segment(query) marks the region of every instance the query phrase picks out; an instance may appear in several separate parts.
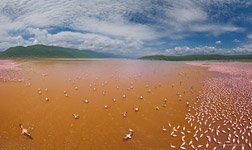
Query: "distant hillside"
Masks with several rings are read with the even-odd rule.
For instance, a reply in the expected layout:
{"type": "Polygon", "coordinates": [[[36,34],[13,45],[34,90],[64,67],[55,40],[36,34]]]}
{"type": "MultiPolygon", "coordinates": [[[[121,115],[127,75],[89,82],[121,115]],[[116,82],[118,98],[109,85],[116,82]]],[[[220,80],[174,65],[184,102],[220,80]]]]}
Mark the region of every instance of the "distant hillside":
{"type": "Polygon", "coordinates": [[[80,50],[68,48],[58,47],[52,46],[38,45],[34,45],[32,46],[28,46],[26,47],[20,46],[8,48],[8,49],[0,53],[0,57],[3,58],[101,58],[116,57],[115,55],[111,54],[95,52],[90,50],[80,50]]]}
{"type": "Polygon", "coordinates": [[[159,60],[176,61],[185,61],[202,60],[250,60],[248,59],[252,60],[252,55],[221,55],[196,55],[180,56],[173,56],[157,55],[154,55],[150,56],[145,56],[140,58],[140,59],[151,60],[159,60]]]}

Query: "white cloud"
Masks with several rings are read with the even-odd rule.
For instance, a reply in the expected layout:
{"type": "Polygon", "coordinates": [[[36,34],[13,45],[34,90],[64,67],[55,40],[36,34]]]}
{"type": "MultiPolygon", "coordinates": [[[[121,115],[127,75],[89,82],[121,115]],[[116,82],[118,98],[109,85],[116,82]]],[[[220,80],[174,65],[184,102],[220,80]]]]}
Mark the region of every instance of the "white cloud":
{"type": "Polygon", "coordinates": [[[207,13],[200,7],[193,2],[191,1],[184,1],[178,0],[176,1],[175,1],[170,4],[172,7],[169,8],[171,9],[166,9],[167,16],[172,18],[172,19],[176,20],[176,22],[184,23],[188,23],[204,21],[207,19],[207,13]]]}
{"type": "Polygon", "coordinates": [[[186,55],[203,54],[220,54],[224,55],[235,54],[251,54],[252,52],[252,44],[247,44],[249,45],[245,45],[242,47],[237,47],[228,49],[213,47],[215,46],[206,46],[188,47],[189,46],[178,47],[167,49],[162,53],[159,54],[170,55],[186,55]]]}
{"type": "Polygon", "coordinates": [[[247,34],[247,38],[252,39],[252,34],[249,34],[248,36],[247,34]]]}
{"type": "Polygon", "coordinates": [[[235,39],[231,42],[238,43],[242,42],[241,41],[237,39],[235,39]]]}
{"type": "Polygon", "coordinates": [[[178,0],[174,1],[170,0],[157,1],[153,0],[126,0],[128,1],[120,0],[116,1],[112,0],[51,0],[47,1],[39,0],[0,0],[0,51],[9,47],[19,45],[44,44],[71,47],[80,49],[103,50],[119,53],[128,53],[151,52],[150,48],[144,45],[157,42],[162,38],[166,38],[175,40],[184,38],[190,36],[194,33],[205,33],[216,36],[229,32],[242,32],[244,29],[231,24],[219,23],[212,20],[208,10],[210,6],[214,4],[223,7],[228,3],[238,4],[237,0],[228,1],[182,0],[178,0]],[[60,29],[54,34],[50,33],[50,29],[60,29]],[[131,21],[135,17],[142,17],[135,20],[137,21],[131,21]],[[146,21],[141,22],[141,18],[146,21]]]}
{"type": "MultiPolygon", "coordinates": [[[[176,33],[176,34],[181,33],[186,36],[189,34],[183,34],[186,33],[196,33],[194,32],[202,33],[206,33],[211,34],[215,36],[218,36],[224,33],[231,32],[241,32],[245,30],[245,29],[231,24],[227,24],[215,22],[214,20],[211,20],[211,16],[209,16],[208,11],[211,5],[217,5],[221,6],[227,3],[224,1],[209,1],[201,0],[203,1],[189,0],[177,0],[175,1],[165,1],[165,7],[158,7],[155,9],[159,9],[165,12],[166,15],[162,18],[161,19],[160,24],[165,24],[165,28],[169,28],[168,33],[173,33],[169,36],[173,37],[173,34],[176,33]]],[[[236,3],[234,0],[232,3],[236,3]]]]}
{"type": "Polygon", "coordinates": [[[229,32],[240,32],[244,31],[244,29],[240,27],[238,27],[231,25],[215,24],[196,24],[198,25],[193,25],[190,27],[191,31],[198,32],[203,32],[207,33],[207,32],[212,34],[216,36],[217,36],[224,33],[229,32]]]}
{"type": "Polygon", "coordinates": [[[105,21],[99,21],[95,19],[87,19],[85,20],[80,20],[83,22],[78,21],[74,23],[74,26],[76,26],[76,29],[80,30],[85,29],[82,31],[88,31],[96,33],[100,33],[105,34],[111,36],[115,36],[123,38],[131,38],[139,40],[150,40],[157,39],[159,35],[149,27],[145,25],[136,24],[132,24],[119,22],[115,22],[113,23],[105,21]]]}
{"type": "Polygon", "coordinates": [[[223,42],[219,40],[214,43],[216,44],[221,44],[223,42]]]}
{"type": "Polygon", "coordinates": [[[217,48],[209,46],[205,46],[193,47],[193,48],[186,46],[182,46],[184,47],[177,47],[169,49],[166,49],[165,52],[166,55],[185,55],[200,54],[208,54],[215,53],[219,50],[217,48]]]}
{"type": "Polygon", "coordinates": [[[116,49],[115,53],[126,53],[131,51],[135,49],[138,49],[142,47],[142,42],[140,41],[129,39],[122,39],[124,40],[110,38],[106,36],[93,34],[87,34],[68,32],[59,32],[61,33],[50,35],[52,34],[48,34],[48,45],[52,45],[68,47],[72,47],[78,49],[87,49],[103,51],[105,50],[108,51],[113,51],[116,49]]]}
{"type": "Polygon", "coordinates": [[[35,29],[31,28],[27,30],[30,32],[28,33],[33,35],[34,37],[30,39],[31,43],[27,43],[28,45],[36,43],[38,44],[42,44],[58,46],[69,47],[77,49],[86,49],[102,51],[106,51],[118,53],[128,53],[135,49],[139,49],[142,48],[143,42],[138,40],[127,38],[129,39],[121,39],[111,38],[107,36],[90,33],[83,33],[66,31],[60,32],[56,34],[51,34],[46,31],[47,30],[35,29]],[[113,50],[117,49],[117,51],[113,50]]]}

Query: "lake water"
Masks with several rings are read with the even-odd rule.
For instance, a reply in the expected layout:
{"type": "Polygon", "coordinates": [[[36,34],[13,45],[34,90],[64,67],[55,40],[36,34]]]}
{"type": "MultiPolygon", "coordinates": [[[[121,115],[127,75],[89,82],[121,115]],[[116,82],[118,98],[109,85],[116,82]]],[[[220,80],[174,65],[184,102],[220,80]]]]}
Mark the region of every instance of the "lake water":
{"type": "MultiPolygon", "coordinates": [[[[195,123],[193,126],[188,123],[188,116],[194,116],[196,122],[199,109],[202,104],[199,99],[207,99],[201,95],[207,95],[206,91],[211,87],[210,83],[214,83],[218,78],[227,76],[220,73],[209,71],[201,65],[191,65],[185,62],[148,61],[121,59],[107,59],[90,60],[26,60],[0,61],[0,149],[96,149],[170,149],[174,146],[187,148],[191,147],[190,141],[200,126],[199,124],[195,130],[195,123]],[[19,126],[20,122],[32,134],[33,140],[21,134],[19,126]],[[122,139],[130,127],[134,132],[132,139],[125,141],[122,139]],[[183,142],[183,134],[179,133],[172,133],[174,129],[178,132],[183,132],[188,135],[185,136],[185,144],[181,146],[183,142]],[[78,114],[80,119],[74,119],[73,114],[78,114]],[[123,116],[123,112],[127,112],[127,117],[123,116]],[[136,107],[140,111],[135,111],[136,107]]],[[[205,133],[202,140],[194,141],[193,143],[195,147],[202,144],[205,147],[207,140],[205,133]]],[[[221,146],[225,143],[220,144],[210,145],[211,148],[221,146]]],[[[244,108],[248,112],[242,115],[247,115],[251,114],[251,110],[244,108]]],[[[251,95],[246,95],[245,101],[250,98],[251,100],[251,95]]],[[[247,102],[247,107],[251,106],[251,102],[247,102]]],[[[208,130],[208,128],[202,126],[202,130],[208,130]]],[[[250,138],[248,142],[252,140],[250,135],[245,138],[250,138]]],[[[240,140],[239,145],[243,141],[246,145],[244,137],[244,140],[240,140]]],[[[251,127],[248,122],[248,132],[251,127]]],[[[224,134],[219,140],[224,140],[224,134]]],[[[213,128],[218,128],[218,123],[213,128]]],[[[196,134],[200,139],[201,134],[196,134]]],[[[244,119],[252,119],[249,116],[244,119]]],[[[249,91],[246,84],[245,89],[249,91]]],[[[223,86],[217,84],[213,86],[223,86]]],[[[246,149],[250,146],[247,144],[246,149]]]]}

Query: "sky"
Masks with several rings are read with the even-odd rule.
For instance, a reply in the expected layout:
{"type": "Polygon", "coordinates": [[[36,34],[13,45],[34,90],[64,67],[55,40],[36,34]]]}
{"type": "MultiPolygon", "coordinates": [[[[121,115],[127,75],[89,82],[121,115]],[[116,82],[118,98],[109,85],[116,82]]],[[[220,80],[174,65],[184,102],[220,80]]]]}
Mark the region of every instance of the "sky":
{"type": "Polygon", "coordinates": [[[25,46],[37,44],[49,45],[73,48],[82,50],[87,49],[100,52],[105,52],[135,57],[154,54],[171,55],[210,54],[223,54],[227,55],[240,54],[252,54],[252,0],[0,0],[0,51],[3,51],[10,47],[17,46],[25,46]]]}

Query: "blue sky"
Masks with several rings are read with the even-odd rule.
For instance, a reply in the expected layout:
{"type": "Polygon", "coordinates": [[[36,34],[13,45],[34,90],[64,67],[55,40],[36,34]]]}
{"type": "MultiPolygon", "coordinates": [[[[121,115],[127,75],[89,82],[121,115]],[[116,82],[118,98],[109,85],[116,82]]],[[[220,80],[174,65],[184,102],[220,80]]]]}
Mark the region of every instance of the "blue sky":
{"type": "Polygon", "coordinates": [[[36,44],[41,44],[68,47],[78,49],[88,49],[96,51],[107,52],[136,57],[146,55],[158,54],[171,55],[210,54],[252,54],[252,0],[150,0],[50,0],[46,1],[42,0],[0,0],[0,52],[10,47],[20,45],[26,46],[36,44]]]}

